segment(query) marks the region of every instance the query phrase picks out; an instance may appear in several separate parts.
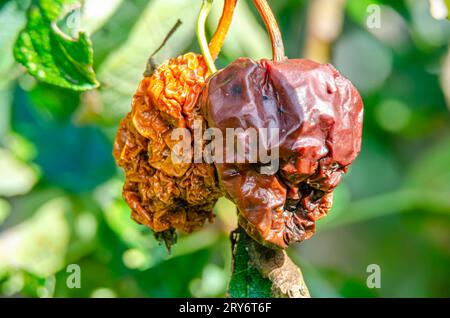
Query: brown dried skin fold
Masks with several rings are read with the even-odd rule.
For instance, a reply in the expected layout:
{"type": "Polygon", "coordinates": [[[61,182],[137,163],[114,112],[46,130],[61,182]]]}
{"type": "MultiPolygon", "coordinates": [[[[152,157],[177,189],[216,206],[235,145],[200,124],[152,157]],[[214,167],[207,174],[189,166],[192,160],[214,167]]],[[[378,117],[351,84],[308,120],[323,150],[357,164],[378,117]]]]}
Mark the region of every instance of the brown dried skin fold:
{"type": "Polygon", "coordinates": [[[172,231],[174,229],[189,233],[200,228],[206,220],[213,221],[212,209],[220,194],[213,165],[203,164],[173,163],[170,155],[176,141],[172,141],[171,134],[174,128],[192,128],[194,119],[202,119],[197,106],[198,98],[204,86],[208,71],[202,57],[193,53],[187,54],[171,59],[157,68],[152,75],[142,80],[133,98],[131,112],[122,120],[115,139],[113,155],[118,165],[124,169],[126,178],[123,190],[123,196],[132,211],[132,218],[139,223],[146,225],[156,232],[172,231]]]}
{"type": "Polygon", "coordinates": [[[359,94],[352,84],[330,65],[324,65],[302,59],[287,60],[280,62],[264,60],[258,63],[246,58],[240,58],[210,78],[202,96],[202,112],[210,127],[217,127],[226,135],[226,128],[279,128],[279,143],[268,143],[267,150],[279,149],[279,170],[270,175],[260,173],[260,164],[215,163],[222,188],[239,209],[239,222],[253,238],[266,245],[285,248],[290,244],[310,238],[315,233],[315,222],[326,214],[332,206],[332,191],[338,185],[342,174],[360,152],[362,128],[363,104],[359,94]]]}

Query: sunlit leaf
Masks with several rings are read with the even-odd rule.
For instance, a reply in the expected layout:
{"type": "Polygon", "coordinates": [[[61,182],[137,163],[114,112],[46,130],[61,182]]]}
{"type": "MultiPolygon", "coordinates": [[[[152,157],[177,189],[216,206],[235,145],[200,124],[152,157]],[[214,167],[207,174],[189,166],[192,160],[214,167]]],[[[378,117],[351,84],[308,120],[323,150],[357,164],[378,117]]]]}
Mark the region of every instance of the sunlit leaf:
{"type": "Polygon", "coordinates": [[[85,33],[80,32],[76,38],[72,38],[61,31],[57,25],[57,21],[64,12],[64,8],[68,5],[72,5],[77,2],[73,0],[40,0],[33,2],[28,12],[28,21],[24,30],[20,33],[14,48],[14,55],[17,61],[23,64],[29,73],[39,80],[58,86],[75,90],[85,90],[94,88],[99,85],[95,77],[95,74],[92,68],[93,60],[93,53],[90,40],[85,33]]]}

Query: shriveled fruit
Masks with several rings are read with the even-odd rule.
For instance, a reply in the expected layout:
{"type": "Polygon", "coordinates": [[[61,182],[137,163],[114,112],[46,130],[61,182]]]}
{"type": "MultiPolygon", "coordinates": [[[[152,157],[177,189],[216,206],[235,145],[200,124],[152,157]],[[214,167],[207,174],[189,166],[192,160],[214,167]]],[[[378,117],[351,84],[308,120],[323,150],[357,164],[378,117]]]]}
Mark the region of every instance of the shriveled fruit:
{"type": "Polygon", "coordinates": [[[171,138],[171,133],[174,128],[192,128],[193,119],[200,116],[196,107],[198,97],[204,84],[208,71],[202,57],[193,53],[189,53],[172,59],[156,68],[152,76],[144,78],[139,85],[132,102],[132,110],[121,123],[114,145],[114,156],[118,164],[125,170],[126,178],[123,195],[128,204],[132,209],[132,216],[137,222],[147,225],[157,233],[174,228],[189,233],[201,227],[206,219],[212,220],[212,209],[220,194],[215,177],[214,167],[206,164],[173,163],[171,153],[174,143],[171,138]]]}
{"type": "MultiPolygon", "coordinates": [[[[214,166],[206,163],[173,162],[171,154],[178,140],[172,140],[172,131],[177,128],[193,129],[194,120],[203,120],[198,110],[198,99],[209,73],[205,62],[202,56],[194,53],[186,53],[149,70],[146,77],[141,81],[133,98],[131,112],[122,120],[114,142],[113,155],[118,165],[124,169],[126,178],[122,194],[132,211],[132,218],[139,223],[147,225],[170,247],[174,239],[176,230],[189,233],[198,229],[208,220],[212,221],[213,217],[212,211],[215,203],[221,194],[218,187],[214,166]]],[[[231,22],[232,15],[237,0],[226,0],[222,16],[210,46],[214,56],[217,56],[231,22]]]]}
{"type": "Polygon", "coordinates": [[[325,65],[302,59],[275,61],[264,60],[256,62],[246,58],[240,58],[216,74],[209,80],[202,97],[202,112],[210,127],[219,128],[225,136],[227,128],[240,128],[244,131],[250,128],[271,128],[279,130],[279,140],[269,142],[263,151],[268,153],[277,150],[279,154],[279,169],[268,174],[261,173],[260,168],[265,165],[258,159],[258,163],[215,163],[222,186],[226,194],[239,208],[239,223],[252,237],[265,244],[284,248],[294,242],[302,241],[312,236],[315,230],[315,222],[328,212],[332,203],[332,192],[339,183],[341,176],[360,151],[361,141],[363,106],[361,98],[354,86],[329,64],[325,65]]]}
{"type": "MultiPolygon", "coordinates": [[[[151,227],[158,237],[170,243],[174,236],[174,229],[190,232],[200,228],[207,219],[212,220],[212,208],[219,197],[224,194],[237,205],[240,225],[255,239],[267,246],[285,248],[294,242],[300,242],[311,237],[315,231],[315,222],[331,209],[333,191],[348,167],[360,152],[363,114],[363,103],[355,87],[332,66],[303,59],[285,59],[281,35],[266,0],[254,0],[269,31],[272,43],[274,60],[254,61],[248,58],[239,58],[224,69],[210,76],[220,45],[210,43],[211,53],[205,40],[200,40],[203,56],[190,53],[171,59],[158,67],[142,80],[133,99],[132,110],[121,123],[115,142],[114,157],[126,174],[123,196],[132,210],[132,216],[136,221],[151,227]],[[173,129],[180,128],[193,132],[196,120],[202,123],[202,128],[216,128],[226,137],[228,129],[240,129],[244,136],[249,129],[260,132],[259,128],[276,129],[278,138],[261,143],[265,138],[257,135],[259,151],[256,161],[228,161],[230,151],[234,155],[235,145],[229,146],[228,141],[224,142],[224,157],[213,164],[182,162],[174,162],[171,155],[180,151],[175,145],[180,141],[172,138],[173,129]],[[274,170],[266,169],[267,162],[260,157],[262,153],[278,154],[274,170]]],[[[226,0],[224,14],[214,38],[224,40],[223,25],[227,31],[236,0],[226,0]]],[[[205,12],[198,17],[204,24],[205,12]]],[[[194,142],[189,139],[191,149],[194,142]]]]}

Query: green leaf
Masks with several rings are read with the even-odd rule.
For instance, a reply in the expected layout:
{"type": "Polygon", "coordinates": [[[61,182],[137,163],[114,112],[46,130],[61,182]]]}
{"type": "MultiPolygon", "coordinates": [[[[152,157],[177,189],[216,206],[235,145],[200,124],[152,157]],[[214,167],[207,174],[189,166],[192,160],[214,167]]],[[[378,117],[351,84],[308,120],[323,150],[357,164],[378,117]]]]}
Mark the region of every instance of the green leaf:
{"type": "Polygon", "coordinates": [[[16,60],[25,66],[29,73],[38,79],[44,82],[65,88],[80,91],[91,89],[98,87],[99,83],[97,81],[92,67],[93,61],[93,52],[91,43],[87,35],[81,31],[78,35],[78,38],[72,38],[62,32],[57,25],[58,18],[62,16],[67,5],[72,5],[76,2],[72,0],[40,0],[33,2],[28,12],[28,21],[25,29],[21,31],[14,48],[14,55],[16,60]]]}
{"type": "Polygon", "coordinates": [[[252,266],[249,256],[247,246],[252,239],[240,228],[234,232],[235,237],[232,243],[233,255],[233,270],[228,292],[229,297],[234,298],[267,298],[271,297],[271,288],[272,284],[270,280],[267,278],[262,277],[258,270],[252,266]]]}

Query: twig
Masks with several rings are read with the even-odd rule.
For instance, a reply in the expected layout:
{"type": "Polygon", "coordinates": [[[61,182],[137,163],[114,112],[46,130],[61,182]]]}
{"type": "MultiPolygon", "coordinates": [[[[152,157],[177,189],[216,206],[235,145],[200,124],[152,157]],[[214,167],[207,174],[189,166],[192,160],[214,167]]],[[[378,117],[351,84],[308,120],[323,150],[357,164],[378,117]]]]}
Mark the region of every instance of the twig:
{"type": "Polygon", "coordinates": [[[155,50],[149,57],[147,62],[146,69],[143,75],[144,77],[148,77],[152,76],[153,72],[156,68],[157,66],[154,57],[166,44],[168,41],[176,31],[181,25],[182,21],[178,19],[174,25],[165,37],[159,47],[155,49],[155,50]]]}

